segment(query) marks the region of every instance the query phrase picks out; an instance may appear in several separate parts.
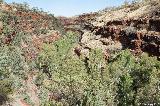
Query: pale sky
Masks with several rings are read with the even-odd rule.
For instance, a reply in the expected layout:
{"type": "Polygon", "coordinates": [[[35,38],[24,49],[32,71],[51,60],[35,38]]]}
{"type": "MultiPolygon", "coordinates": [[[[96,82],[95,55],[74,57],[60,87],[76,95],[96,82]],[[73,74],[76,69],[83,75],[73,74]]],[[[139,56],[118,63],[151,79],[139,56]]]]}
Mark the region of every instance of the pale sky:
{"type": "Polygon", "coordinates": [[[124,3],[124,0],[5,0],[5,2],[10,3],[14,2],[19,3],[27,2],[31,7],[35,7],[42,8],[44,11],[52,13],[56,16],[69,16],[80,15],[78,14],[93,12],[104,9],[104,8],[108,7],[122,5],[120,4],[124,3]]]}

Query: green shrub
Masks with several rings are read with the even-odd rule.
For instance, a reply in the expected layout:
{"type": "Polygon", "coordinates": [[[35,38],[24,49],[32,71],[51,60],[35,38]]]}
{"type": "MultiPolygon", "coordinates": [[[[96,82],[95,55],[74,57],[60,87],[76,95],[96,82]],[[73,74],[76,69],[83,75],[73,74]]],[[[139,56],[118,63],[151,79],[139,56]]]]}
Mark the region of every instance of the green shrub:
{"type": "Polygon", "coordinates": [[[160,70],[160,63],[155,58],[151,57],[149,57],[145,54],[144,54],[140,57],[134,57],[130,52],[126,50],[127,51],[123,51],[119,54],[117,56],[113,61],[108,64],[110,64],[109,69],[112,73],[113,77],[113,79],[116,78],[116,82],[118,85],[117,95],[119,103],[118,104],[119,106],[124,105],[124,106],[133,105],[137,105],[141,103],[147,104],[152,103],[158,103],[159,100],[156,98],[159,98],[158,93],[159,95],[159,91],[156,90],[158,85],[157,86],[158,82],[159,76],[155,75],[155,72],[159,72],[157,71],[160,70]],[[150,90],[154,91],[154,93],[157,94],[153,96],[153,93],[149,93],[150,90]],[[154,83],[153,81],[154,78],[154,83]]]}
{"type": "Polygon", "coordinates": [[[73,55],[72,49],[77,41],[76,36],[70,33],[66,36],[65,36],[60,40],[52,44],[44,44],[43,51],[39,55],[37,61],[37,66],[41,71],[40,78],[37,77],[37,82],[39,86],[49,90],[48,92],[53,93],[52,97],[53,96],[58,95],[58,99],[47,100],[47,98],[43,100],[56,105],[59,103],[66,105],[67,104],[71,106],[79,105],[88,106],[96,106],[115,105],[124,106],[133,105],[137,105],[141,103],[158,103],[159,99],[159,91],[155,91],[159,85],[159,76],[156,74],[160,68],[160,64],[156,59],[152,57],[148,57],[148,56],[144,54],[139,57],[135,57],[131,54],[129,50],[125,50],[121,52],[116,54],[107,62],[104,58],[103,54],[101,50],[91,50],[88,59],[82,56],[79,58],[73,55]],[[48,76],[49,84],[44,84],[48,82],[46,82],[44,78],[41,77],[45,75],[48,76]],[[154,95],[154,99],[149,97],[153,96],[153,92],[146,94],[149,90],[153,90],[156,95],[154,95]]]}
{"type": "MultiPolygon", "coordinates": [[[[101,105],[101,106],[105,105],[105,100],[108,96],[108,102],[113,102],[113,97],[110,97],[111,94],[107,94],[106,88],[107,88],[109,84],[106,84],[110,81],[104,81],[108,78],[106,77],[108,72],[106,69],[105,61],[102,54],[102,51],[98,50],[93,50],[90,54],[88,62],[88,66],[85,65],[83,58],[78,58],[74,56],[73,57],[72,51],[71,51],[77,41],[77,37],[76,36],[69,33],[69,35],[56,42],[52,45],[53,44],[45,44],[43,50],[38,57],[37,64],[37,65],[42,72],[46,73],[50,79],[52,83],[49,84],[49,86],[45,86],[51,92],[57,92],[58,94],[62,96],[61,101],[64,104],[73,105],[101,105]]],[[[44,79],[41,79],[41,80],[37,82],[39,86],[44,86],[43,83],[42,83],[44,79]]]]}
{"type": "Polygon", "coordinates": [[[9,96],[8,98],[9,94],[13,93],[12,83],[13,83],[11,79],[4,78],[6,79],[0,80],[0,89],[1,87],[0,92],[0,105],[4,104],[5,102],[9,100],[9,96]]]}

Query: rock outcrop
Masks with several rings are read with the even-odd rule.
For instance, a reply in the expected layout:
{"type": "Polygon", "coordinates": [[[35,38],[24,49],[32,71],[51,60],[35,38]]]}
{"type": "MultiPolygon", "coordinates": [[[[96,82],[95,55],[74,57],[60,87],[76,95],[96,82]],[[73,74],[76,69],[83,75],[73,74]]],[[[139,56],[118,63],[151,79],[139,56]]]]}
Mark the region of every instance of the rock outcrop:
{"type": "Polygon", "coordinates": [[[146,52],[151,56],[157,56],[158,60],[160,57],[160,4],[155,2],[155,3],[148,4],[141,6],[137,6],[137,4],[133,4],[129,6],[123,8],[110,10],[106,11],[97,12],[96,15],[94,14],[83,15],[79,16],[80,18],[75,19],[80,21],[75,21],[80,23],[83,28],[83,32],[80,38],[80,44],[82,48],[97,49],[95,48],[101,49],[105,54],[106,50],[108,52],[118,51],[124,49],[130,49],[135,55],[139,55],[144,52],[146,52]],[[90,20],[88,19],[91,15],[92,17],[90,20]]]}

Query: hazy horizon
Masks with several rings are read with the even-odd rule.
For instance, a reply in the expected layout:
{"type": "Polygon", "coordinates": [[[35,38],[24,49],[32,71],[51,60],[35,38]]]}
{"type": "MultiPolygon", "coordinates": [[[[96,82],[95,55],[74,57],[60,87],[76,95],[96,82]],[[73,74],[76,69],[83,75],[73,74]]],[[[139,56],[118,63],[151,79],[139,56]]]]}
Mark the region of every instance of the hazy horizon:
{"type": "Polygon", "coordinates": [[[122,4],[126,0],[44,0],[46,1],[38,0],[40,1],[33,0],[35,1],[31,0],[5,0],[5,2],[10,3],[14,2],[19,3],[27,2],[31,7],[36,7],[41,8],[45,11],[53,14],[56,16],[65,16],[69,17],[85,13],[95,12],[106,8],[107,7],[118,6],[122,4]]]}

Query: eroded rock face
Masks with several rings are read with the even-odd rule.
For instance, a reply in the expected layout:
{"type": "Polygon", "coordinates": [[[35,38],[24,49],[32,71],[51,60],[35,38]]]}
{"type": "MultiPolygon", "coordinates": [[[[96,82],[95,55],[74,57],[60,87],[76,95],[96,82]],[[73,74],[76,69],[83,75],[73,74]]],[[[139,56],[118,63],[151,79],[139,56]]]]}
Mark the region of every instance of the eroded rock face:
{"type": "MultiPolygon", "coordinates": [[[[160,44],[160,32],[157,30],[159,26],[155,25],[155,31],[150,31],[148,30],[145,32],[142,30],[139,31],[137,27],[133,27],[129,26],[129,27],[124,25],[118,26],[112,25],[107,26],[107,25],[103,27],[93,27],[91,31],[96,35],[96,36],[101,35],[101,37],[99,40],[101,39],[101,41],[101,42],[103,42],[103,45],[111,44],[109,43],[113,42],[121,42],[121,43],[123,46],[123,48],[130,48],[128,49],[136,50],[138,52],[142,51],[151,52],[151,54],[158,56],[160,52],[159,52],[158,48],[160,44]],[[152,46],[152,49],[156,49],[154,50],[150,50],[148,46],[152,46]],[[109,42],[109,37],[112,40],[110,41],[109,42]],[[154,44],[156,46],[153,46],[153,42],[154,44]],[[104,38],[102,40],[101,38],[104,38]]],[[[146,26],[150,27],[150,23],[147,24],[147,22],[146,22],[146,26]]],[[[137,22],[139,24],[141,24],[138,19],[137,22]]],[[[134,23],[136,23],[136,20],[134,20],[134,23]]],[[[129,21],[128,21],[129,23],[131,22],[129,21]]],[[[86,37],[85,34],[84,36],[86,37]]],[[[145,20],[147,21],[149,20],[145,20]]],[[[123,23],[122,21],[121,23],[123,23]]]]}
{"type": "Polygon", "coordinates": [[[160,32],[160,19],[150,19],[149,22],[149,30],[154,31],[160,32]]]}
{"type": "MultiPolygon", "coordinates": [[[[160,57],[160,4],[156,3],[153,4],[155,5],[149,4],[142,6],[135,7],[134,5],[128,6],[128,7],[116,10],[112,10],[100,12],[97,13],[97,15],[93,14],[83,15],[76,18],[77,22],[76,24],[82,24],[83,33],[82,34],[80,38],[80,42],[81,46],[80,51],[85,49],[87,51],[86,49],[101,49],[104,53],[108,52],[118,51],[124,49],[130,49],[135,55],[139,55],[144,52],[146,52],[151,56],[155,56],[160,57]],[[90,20],[88,19],[92,16],[90,20]]],[[[83,54],[82,51],[81,54],[83,54]]]]}
{"type": "Polygon", "coordinates": [[[99,48],[103,50],[106,50],[113,51],[125,49],[127,48],[132,50],[135,55],[138,55],[142,53],[142,52],[146,52],[150,54],[151,56],[155,56],[159,57],[160,55],[160,31],[159,24],[160,20],[148,19],[144,19],[138,20],[131,20],[125,21],[127,20],[117,21],[113,21],[106,23],[108,24],[102,27],[93,26],[92,28],[89,28],[91,32],[89,33],[93,36],[88,36],[89,34],[84,34],[82,37],[82,39],[88,39],[85,45],[88,47],[92,49],[99,48]],[[94,36],[97,36],[98,39],[97,40],[94,36]]]}

